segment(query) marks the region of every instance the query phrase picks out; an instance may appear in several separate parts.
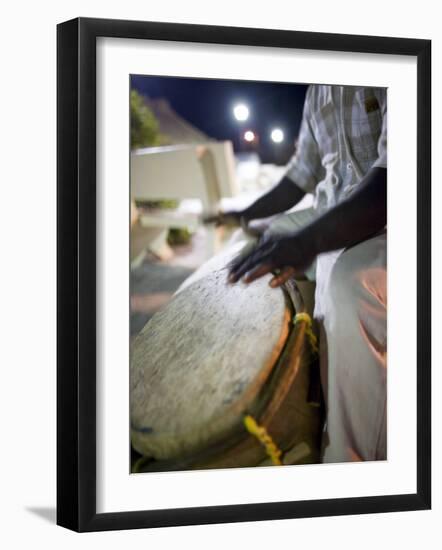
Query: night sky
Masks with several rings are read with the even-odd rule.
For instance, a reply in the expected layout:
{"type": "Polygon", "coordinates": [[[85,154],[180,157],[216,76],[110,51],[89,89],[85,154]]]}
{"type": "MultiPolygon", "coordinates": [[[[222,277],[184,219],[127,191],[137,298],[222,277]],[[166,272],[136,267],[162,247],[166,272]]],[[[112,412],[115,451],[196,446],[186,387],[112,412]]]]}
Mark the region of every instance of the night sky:
{"type": "Polygon", "coordinates": [[[210,137],[220,140],[228,139],[233,141],[236,150],[244,151],[251,148],[239,138],[247,128],[252,130],[260,136],[257,151],[264,162],[272,162],[285,163],[293,152],[293,145],[299,131],[305,94],[307,86],[299,84],[275,83],[247,81],[219,80],[167,77],[155,77],[135,75],[131,77],[131,86],[142,94],[154,98],[166,98],[176,112],[210,137]],[[249,120],[239,123],[233,116],[233,106],[238,103],[246,103],[250,110],[249,120]],[[286,136],[282,144],[274,144],[269,137],[273,127],[280,127],[286,136]]]}

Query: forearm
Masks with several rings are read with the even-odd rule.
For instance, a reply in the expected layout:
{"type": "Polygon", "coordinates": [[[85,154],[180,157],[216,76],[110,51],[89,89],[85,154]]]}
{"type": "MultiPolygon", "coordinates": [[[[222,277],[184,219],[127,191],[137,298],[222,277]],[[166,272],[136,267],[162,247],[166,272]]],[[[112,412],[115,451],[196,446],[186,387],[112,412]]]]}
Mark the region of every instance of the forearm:
{"type": "Polygon", "coordinates": [[[387,224],[387,170],[383,168],[373,168],[365,177],[351,196],[301,230],[299,236],[312,247],[316,254],[347,247],[362,241],[379,231],[387,224]]]}
{"type": "Polygon", "coordinates": [[[293,181],[284,176],[281,181],[242,212],[243,217],[249,220],[268,217],[285,211],[294,206],[303,198],[305,194],[293,181]]]}

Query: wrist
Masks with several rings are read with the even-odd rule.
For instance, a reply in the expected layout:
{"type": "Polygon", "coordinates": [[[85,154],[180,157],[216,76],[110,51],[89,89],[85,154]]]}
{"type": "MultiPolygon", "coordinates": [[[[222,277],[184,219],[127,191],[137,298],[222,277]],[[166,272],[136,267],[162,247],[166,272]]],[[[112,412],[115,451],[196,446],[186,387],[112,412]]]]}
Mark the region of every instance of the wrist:
{"type": "Polygon", "coordinates": [[[317,231],[311,226],[308,226],[296,232],[294,236],[296,240],[296,245],[302,249],[307,255],[316,256],[322,252],[321,247],[320,239],[317,231]]]}

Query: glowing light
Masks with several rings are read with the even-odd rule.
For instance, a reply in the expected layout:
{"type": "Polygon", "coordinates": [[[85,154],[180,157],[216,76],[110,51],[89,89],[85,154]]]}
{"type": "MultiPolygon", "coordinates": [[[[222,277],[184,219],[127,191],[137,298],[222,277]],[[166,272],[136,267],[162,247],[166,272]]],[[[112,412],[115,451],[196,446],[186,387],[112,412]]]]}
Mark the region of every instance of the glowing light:
{"type": "Polygon", "coordinates": [[[271,138],[274,143],[281,143],[284,139],[284,135],[283,131],[279,128],[276,128],[272,130],[271,134],[271,138]]]}
{"type": "Polygon", "coordinates": [[[234,117],[235,115],[236,120],[240,121],[244,121],[248,119],[249,117],[249,108],[244,104],[236,104],[233,110],[234,117]]]}
{"type": "Polygon", "coordinates": [[[244,134],[244,140],[247,142],[253,142],[255,139],[255,135],[253,131],[249,130],[247,130],[244,134]]]}

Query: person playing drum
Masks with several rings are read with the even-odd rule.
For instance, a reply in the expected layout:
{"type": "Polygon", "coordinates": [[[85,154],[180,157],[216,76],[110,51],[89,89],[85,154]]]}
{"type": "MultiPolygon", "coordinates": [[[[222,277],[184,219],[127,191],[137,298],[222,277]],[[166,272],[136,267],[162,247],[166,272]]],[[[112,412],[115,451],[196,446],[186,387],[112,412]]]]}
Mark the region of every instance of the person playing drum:
{"type": "Polygon", "coordinates": [[[307,92],[296,153],[288,165],[284,177],[268,192],[244,210],[219,213],[216,218],[219,223],[238,222],[270,217],[294,207],[307,192],[315,195],[313,209],[283,214],[272,220],[253,249],[235,259],[230,266],[229,281],[234,283],[240,280],[249,283],[270,272],[274,274],[269,284],[275,288],[291,277],[305,275],[316,280],[315,307],[314,315],[321,327],[321,376],[326,406],[326,422],[322,445],[322,461],[337,462],[386,459],[386,362],[387,358],[386,287],[387,155],[387,94],[386,89],[312,85],[307,92]]]}

